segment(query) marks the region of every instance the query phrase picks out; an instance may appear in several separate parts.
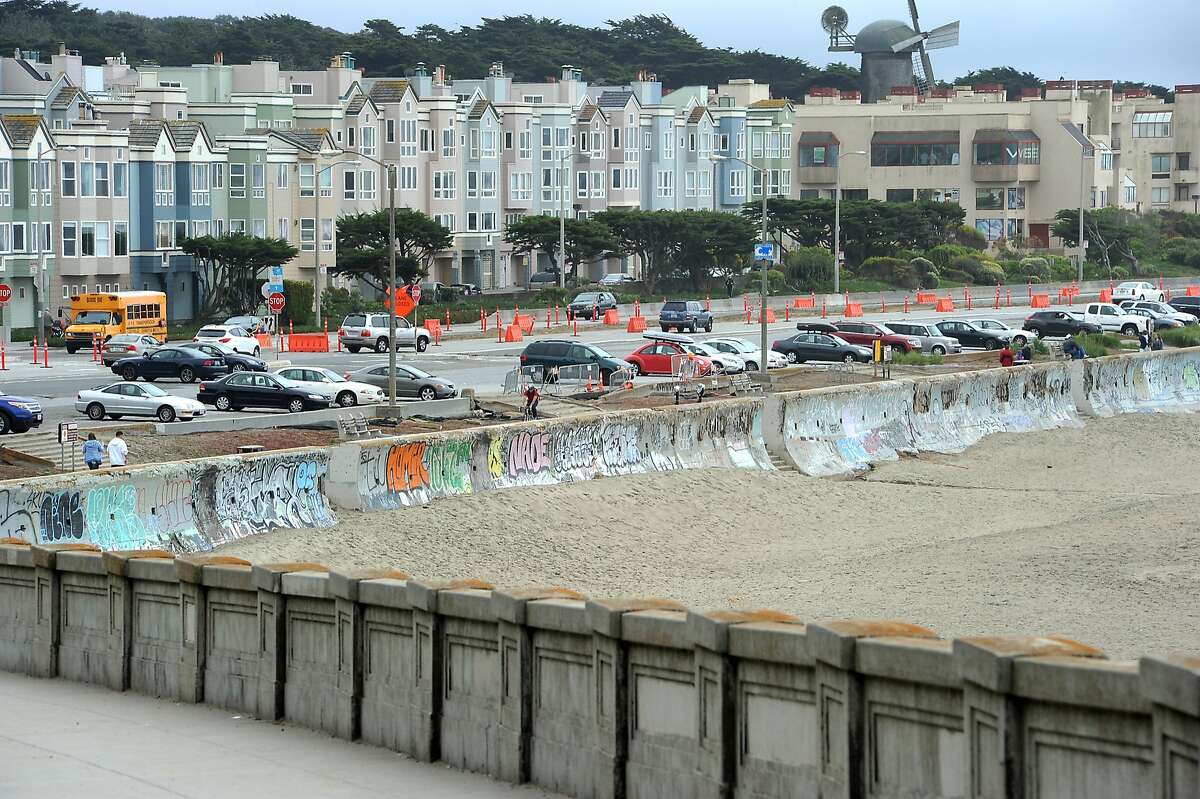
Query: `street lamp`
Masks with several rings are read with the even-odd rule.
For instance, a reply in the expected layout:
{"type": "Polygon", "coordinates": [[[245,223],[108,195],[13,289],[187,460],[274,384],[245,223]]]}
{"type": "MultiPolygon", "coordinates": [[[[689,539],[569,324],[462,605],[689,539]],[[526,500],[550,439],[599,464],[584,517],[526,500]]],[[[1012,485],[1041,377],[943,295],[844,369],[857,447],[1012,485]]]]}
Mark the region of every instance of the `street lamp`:
{"type": "MultiPolygon", "coordinates": [[[[357,160],[334,161],[317,171],[314,177],[315,187],[315,228],[314,235],[315,241],[314,276],[315,316],[317,325],[322,324],[320,295],[321,291],[320,276],[320,265],[322,241],[321,231],[320,200],[321,191],[320,182],[321,175],[338,165],[351,166],[357,167],[361,162],[357,160]]],[[[331,178],[331,196],[333,191],[331,178]]]]}
{"type": "Polygon", "coordinates": [[[840,203],[841,199],[840,166],[843,156],[866,156],[867,152],[862,150],[844,153],[838,152],[835,168],[835,214],[833,243],[834,265],[834,294],[840,293],[840,267],[841,253],[840,230],[840,203]]]}
{"type": "Polygon", "coordinates": [[[41,163],[46,156],[53,156],[57,151],[72,152],[76,150],[76,146],[67,146],[43,151],[43,144],[39,141],[37,147],[34,169],[31,179],[31,189],[36,183],[37,209],[33,239],[37,264],[37,274],[34,279],[35,309],[39,339],[46,344],[45,313],[45,289],[48,285],[45,269],[45,251],[52,247],[53,236],[52,231],[47,235],[46,248],[43,248],[41,240],[42,226],[42,210],[43,204],[41,194],[53,192],[53,182],[47,168],[46,179],[43,185],[41,163]]]}
{"type": "MultiPolygon", "coordinates": [[[[1081,147],[1081,180],[1080,191],[1078,243],[1079,251],[1077,269],[1077,281],[1082,284],[1084,277],[1084,263],[1086,255],[1084,232],[1084,213],[1087,190],[1086,169],[1087,159],[1092,158],[1094,164],[1095,154],[1095,148],[1086,137],[1080,141],[1081,147]]],[[[1082,136],[1082,129],[1079,130],[1082,136]]]]}
{"type": "MultiPolygon", "coordinates": [[[[714,162],[714,172],[717,161],[732,161],[740,163],[759,174],[762,192],[761,225],[761,239],[764,244],[768,244],[767,225],[767,202],[768,170],[758,167],[739,157],[715,154],[711,156],[714,162]]],[[[765,264],[761,267],[760,340],[759,370],[765,376],[768,368],[767,321],[766,309],[768,290],[767,268],[765,264]]]]}

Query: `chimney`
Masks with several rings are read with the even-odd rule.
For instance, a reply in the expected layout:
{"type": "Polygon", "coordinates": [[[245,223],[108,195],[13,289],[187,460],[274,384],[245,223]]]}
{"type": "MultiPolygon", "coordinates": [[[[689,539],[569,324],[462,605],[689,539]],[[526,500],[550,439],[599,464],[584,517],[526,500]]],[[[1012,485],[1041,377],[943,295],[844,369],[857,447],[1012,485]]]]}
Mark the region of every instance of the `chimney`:
{"type": "Polygon", "coordinates": [[[434,71],[434,86],[443,86],[445,83],[445,65],[438,65],[434,71]]]}
{"type": "Polygon", "coordinates": [[[499,61],[493,61],[489,71],[489,77],[504,77],[503,63],[499,61]]]}
{"type": "Polygon", "coordinates": [[[58,55],[63,56],[67,55],[67,50],[64,42],[60,41],[58,44],[58,55]]]}

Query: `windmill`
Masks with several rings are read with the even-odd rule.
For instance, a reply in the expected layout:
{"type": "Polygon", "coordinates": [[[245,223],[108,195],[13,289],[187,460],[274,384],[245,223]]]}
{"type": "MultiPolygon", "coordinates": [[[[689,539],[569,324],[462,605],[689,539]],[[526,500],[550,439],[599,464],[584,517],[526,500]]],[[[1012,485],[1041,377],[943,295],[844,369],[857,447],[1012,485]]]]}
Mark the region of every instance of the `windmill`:
{"type": "Polygon", "coordinates": [[[890,94],[892,87],[914,84],[922,94],[927,94],[934,84],[933,68],[927,51],[954,46],[959,42],[959,22],[955,21],[927,32],[921,31],[915,0],[908,0],[912,26],[897,20],[880,20],[870,23],[853,36],[848,31],[848,13],[839,6],[830,6],[821,15],[821,24],[830,37],[829,52],[859,52],[862,59],[862,102],[874,102],[890,94]]]}

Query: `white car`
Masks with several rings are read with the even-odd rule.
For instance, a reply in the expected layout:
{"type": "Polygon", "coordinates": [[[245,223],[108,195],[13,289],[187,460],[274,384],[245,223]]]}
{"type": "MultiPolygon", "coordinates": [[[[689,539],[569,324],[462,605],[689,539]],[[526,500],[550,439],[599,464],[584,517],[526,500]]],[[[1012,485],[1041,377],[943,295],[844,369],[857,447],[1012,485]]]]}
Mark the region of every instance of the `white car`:
{"type": "Polygon", "coordinates": [[[258,357],[260,353],[260,347],[257,339],[242,327],[235,325],[206,325],[200,329],[192,340],[193,342],[216,343],[224,344],[239,353],[258,357]]]}
{"type": "Polygon", "coordinates": [[[718,372],[726,374],[734,374],[743,372],[747,369],[745,360],[739,356],[722,351],[706,343],[682,343],[683,347],[690,352],[708,359],[716,366],[718,372]]]}
{"type": "Polygon", "coordinates": [[[203,416],[207,408],[197,400],[173,395],[154,385],[143,383],[119,382],[107,386],[79,392],[74,405],[76,411],[86,414],[89,419],[98,421],[108,417],[115,420],[127,416],[139,416],[154,417],[165,424],[177,420],[188,420],[203,416]]]}
{"type": "Polygon", "coordinates": [[[633,275],[625,273],[607,273],[598,281],[601,286],[619,286],[628,283],[637,282],[637,278],[633,275]]]}
{"type": "Polygon", "coordinates": [[[1125,300],[1150,300],[1160,302],[1166,302],[1166,294],[1153,284],[1148,282],[1123,282],[1115,287],[1112,293],[1112,302],[1118,302],[1125,300]]]}
{"type": "Polygon", "coordinates": [[[1137,301],[1127,300],[1119,304],[1124,309],[1145,309],[1153,312],[1156,317],[1164,317],[1177,320],[1186,325],[1195,324],[1200,320],[1197,316],[1189,312],[1179,311],[1163,302],[1149,301],[1137,301]]]}
{"type": "Polygon", "coordinates": [[[1015,328],[998,320],[990,319],[977,319],[971,321],[981,329],[995,333],[1005,337],[1010,342],[1019,347],[1030,341],[1038,338],[1038,333],[1020,328],[1015,328]]]}
{"type": "MultiPolygon", "coordinates": [[[[704,343],[721,352],[739,356],[745,363],[747,371],[758,371],[761,357],[760,348],[745,339],[731,338],[717,338],[708,340],[704,343]]],[[[786,356],[779,352],[769,349],[767,365],[769,369],[786,367],[788,363],[786,356]]]]}
{"type": "Polygon", "coordinates": [[[329,369],[306,367],[291,367],[278,370],[275,374],[307,390],[327,396],[336,404],[343,407],[349,407],[362,404],[375,404],[383,402],[387,396],[380,387],[350,380],[329,369]]]}

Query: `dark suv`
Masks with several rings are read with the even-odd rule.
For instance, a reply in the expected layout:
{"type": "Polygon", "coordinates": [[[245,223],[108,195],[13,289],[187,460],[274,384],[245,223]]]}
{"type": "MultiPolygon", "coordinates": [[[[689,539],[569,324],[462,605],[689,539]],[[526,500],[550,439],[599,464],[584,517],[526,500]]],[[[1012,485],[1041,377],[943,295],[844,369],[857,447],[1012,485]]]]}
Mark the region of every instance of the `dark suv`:
{"type": "Polygon", "coordinates": [[[663,332],[667,332],[673,327],[681,333],[686,327],[689,332],[693,333],[701,327],[705,332],[711,332],[713,325],[713,317],[700,301],[668,301],[662,307],[659,317],[659,324],[663,332]]]}
{"type": "Polygon", "coordinates": [[[521,366],[541,366],[547,371],[557,367],[598,363],[602,382],[608,384],[613,372],[629,368],[629,363],[616,358],[595,345],[567,340],[541,340],[529,344],[520,356],[521,366]]]}
{"type": "Polygon", "coordinates": [[[1057,337],[1083,333],[1100,333],[1103,329],[1098,325],[1085,322],[1063,311],[1039,311],[1032,314],[1024,320],[1023,327],[1039,337],[1057,337]]]}
{"type": "Polygon", "coordinates": [[[568,306],[568,318],[599,320],[607,310],[617,309],[617,300],[613,294],[608,292],[584,292],[577,295],[568,306]]]}

